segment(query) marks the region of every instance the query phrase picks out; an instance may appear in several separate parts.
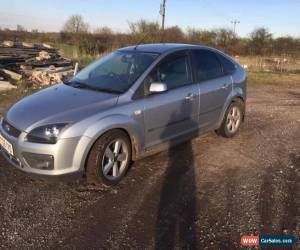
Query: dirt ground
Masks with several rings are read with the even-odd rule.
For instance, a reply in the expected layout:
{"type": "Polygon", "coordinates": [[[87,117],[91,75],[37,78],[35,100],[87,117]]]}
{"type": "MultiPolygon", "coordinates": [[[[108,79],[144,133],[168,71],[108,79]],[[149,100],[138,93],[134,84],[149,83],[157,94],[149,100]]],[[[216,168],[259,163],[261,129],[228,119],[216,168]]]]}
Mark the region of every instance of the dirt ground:
{"type": "Polygon", "coordinates": [[[247,105],[247,116],[239,134],[234,139],[226,139],[218,136],[213,132],[176,147],[168,152],[164,152],[134,163],[124,181],[118,187],[99,190],[87,190],[82,183],[50,183],[32,180],[11,167],[0,156],[0,248],[7,249],[49,248],[80,249],[229,249],[240,249],[240,235],[277,234],[291,234],[300,239],[300,84],[293,85],[264,85],[250,84],[247,105]]]}

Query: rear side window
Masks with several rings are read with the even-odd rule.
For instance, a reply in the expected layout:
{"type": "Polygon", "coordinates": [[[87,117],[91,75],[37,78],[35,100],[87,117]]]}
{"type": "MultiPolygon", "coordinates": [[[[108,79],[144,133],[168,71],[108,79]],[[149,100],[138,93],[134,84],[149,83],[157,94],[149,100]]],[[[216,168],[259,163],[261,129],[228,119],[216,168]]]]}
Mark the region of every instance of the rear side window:
{"type": "Polygon", "coordinates": [[[223,73],[222,68],[220,62],[217,57],[213,52],[206,50],[195,50],[194,52],[195,64],[196,72],[198,81],[203,81],[217,78],[223,76],[223,73]]]}
{"type": "Polygon", "coordinates": [[[223,67],[224,74],[228,75],[232,74],[235,70],[235,66],[233,62],[230,61],[230,60],[219,54],[218,53],[218,57],[223,67]]]}

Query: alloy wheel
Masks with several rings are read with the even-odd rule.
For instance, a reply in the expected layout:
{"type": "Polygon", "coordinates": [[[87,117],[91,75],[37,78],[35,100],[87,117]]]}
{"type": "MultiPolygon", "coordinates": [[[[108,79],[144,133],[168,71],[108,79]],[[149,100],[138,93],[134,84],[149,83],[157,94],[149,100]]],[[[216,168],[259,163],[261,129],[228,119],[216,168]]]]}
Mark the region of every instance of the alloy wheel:
{"type": "Polygon", "coordinates": [[[233,134],[234,133],[238,130],[239,127],[241,122],[241,112],[240,110],[237,106],[233,106],[228,113],[226,124],[228,131],[233,134]]]}
{"type": "Polygon", "coordinates": [[[102,161],[102,170],[104,177],[110,180],[114,180],[119,178],[123,173],[126,168],[127,163],[129,159],[129,152],[127,144],[121,139],[117,139],[109,143],[105,150],[102,161]]]}

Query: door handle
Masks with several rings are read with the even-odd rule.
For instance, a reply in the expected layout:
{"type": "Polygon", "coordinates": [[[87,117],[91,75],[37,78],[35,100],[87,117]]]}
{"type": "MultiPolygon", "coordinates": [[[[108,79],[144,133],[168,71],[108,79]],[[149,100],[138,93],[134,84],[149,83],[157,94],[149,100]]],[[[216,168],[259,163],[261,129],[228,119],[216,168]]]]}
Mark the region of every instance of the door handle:
{"type": "Polygon", "coordinates": [[[187,100],[193,100],[194,98],[194,94],[190,93],[184,98],[187,100]]]}
{"type": "Polygon", "coordinates": [[[227,89],[232,85],[229,83],[225,84],[222,86],[222,89],[227,89]]]}

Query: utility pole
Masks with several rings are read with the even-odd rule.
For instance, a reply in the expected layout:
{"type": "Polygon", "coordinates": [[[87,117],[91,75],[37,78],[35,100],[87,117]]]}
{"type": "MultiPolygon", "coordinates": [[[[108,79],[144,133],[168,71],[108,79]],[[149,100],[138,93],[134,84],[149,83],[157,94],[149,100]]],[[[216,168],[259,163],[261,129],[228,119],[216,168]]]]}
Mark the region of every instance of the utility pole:
{"type": "Polygon", "coordinates": [[[238,20],[234,20],[230,22],[233,24],[233,29],[235,35],[236,33],[236,27],[238,23],[239,25],[240,21],[238,20]]]}
{"type": "Polygon", "coordinates": [[[159,12],[162,17],[162,27],[161,27],[164,32],[165,24],[165,12],[166,0],[163,0],[162,4],[160,6],[160,12],[159,12]]]}

